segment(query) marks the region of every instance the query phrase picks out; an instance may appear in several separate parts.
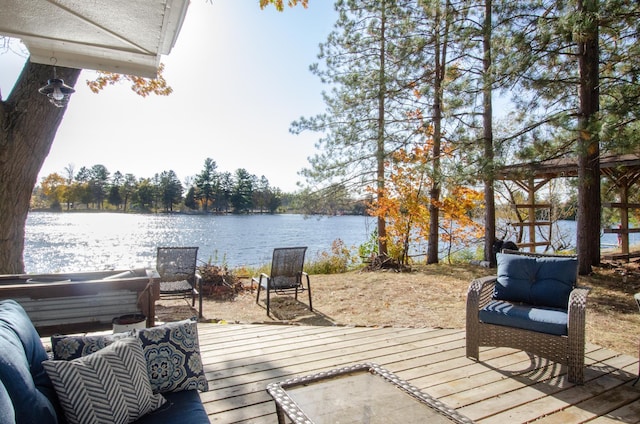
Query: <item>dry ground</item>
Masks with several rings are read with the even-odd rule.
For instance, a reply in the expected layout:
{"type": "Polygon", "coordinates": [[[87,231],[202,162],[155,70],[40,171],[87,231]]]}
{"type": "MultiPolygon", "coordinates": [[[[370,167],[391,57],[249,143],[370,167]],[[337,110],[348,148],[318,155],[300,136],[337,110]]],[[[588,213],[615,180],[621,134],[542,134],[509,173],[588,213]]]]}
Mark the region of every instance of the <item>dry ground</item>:
{"type": "MultiPolygon", "coordinates": [[[[473,278],[491,274],[496,271],[471,265],[441,265],[429,265],[413,272],[399,273],[391,271],[363,272],[356,271],[342,274],[311,276],[313,312],[307,310],[308,297],[304,292],[297,301],[291,296],[272,296],[272,312],[270,318],[266,313],[264,292],[262,292],[260,302],[256,305],[256,292],[249,289],[250,279],[243,280],[246,290],[230,300],[218,300],[205,296],[203,321],[238,323],[281,323],[299,325],[327,325],[464,328],[466,294],[469,283],[473,278]]],[[[640,335],[640,316],[632,294],[640,291],[640,273],[637,265],[631,268],[599,268],[592,277],[580,278],[579,284],[592,288],[588,300],[586,337],[588,342],[633,356],[638,356],[638,342],[640,335]]],[[[166,301],[157,302],[157,318],[162,322],[194,316],[194,311],[182,300],[166,301]]]]}

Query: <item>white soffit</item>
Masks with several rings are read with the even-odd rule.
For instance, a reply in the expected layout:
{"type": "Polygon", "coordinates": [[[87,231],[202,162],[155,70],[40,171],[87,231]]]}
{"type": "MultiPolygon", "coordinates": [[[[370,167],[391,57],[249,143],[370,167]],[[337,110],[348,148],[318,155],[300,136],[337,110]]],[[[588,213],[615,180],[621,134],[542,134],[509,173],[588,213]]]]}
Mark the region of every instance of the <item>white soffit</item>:
{"type": "Polygon", "coordinates": [[[156,76],[161,54],[168,54],[174,45],[182,25],[189,2],[188,0],[0,0],[0,35],[22,39],[29,50],[31,62],[75,68],[99,70],[152,78],[156,76]]]}

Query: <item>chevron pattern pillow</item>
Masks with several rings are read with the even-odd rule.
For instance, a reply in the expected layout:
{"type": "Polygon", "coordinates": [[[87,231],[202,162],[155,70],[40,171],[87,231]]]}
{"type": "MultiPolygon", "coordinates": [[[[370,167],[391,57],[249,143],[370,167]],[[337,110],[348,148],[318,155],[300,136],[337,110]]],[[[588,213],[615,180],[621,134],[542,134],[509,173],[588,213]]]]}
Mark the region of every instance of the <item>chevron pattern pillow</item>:
{"type": "Polygon", "coordinates": [[[132,337],[119,340],[93,354],[69,361],[48,360],[42,363],[53,384],[62,406],[67,420],[70,424],[91,423],[105,423],[128,424],[163,405],[166,401],[162,395],[153,393],[150,384],[140,340],[132,337]]]}

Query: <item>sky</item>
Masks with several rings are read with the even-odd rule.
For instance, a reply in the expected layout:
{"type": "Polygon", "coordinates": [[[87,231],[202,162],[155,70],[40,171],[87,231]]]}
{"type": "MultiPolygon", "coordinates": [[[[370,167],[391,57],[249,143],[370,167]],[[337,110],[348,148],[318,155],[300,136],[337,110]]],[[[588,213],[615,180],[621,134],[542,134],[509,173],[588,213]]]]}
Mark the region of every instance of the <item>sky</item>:
{"type": "MultiPolygon", "coordinates": [[[[109,172],[133,173],[137,178],[151,177],[156,173],[173,170],[181,181],[200,173],[206,158],[213,158],[219,172],[233,172],[240,167],[259,177],[265,176],[272,186],[289,193],[297,190],[296,181],[303,181],[298,172],[309,165],[307,159],[316,152],[315,145],[321,134],[307,132],[297,135],[289,133],[290,124],[302,116],[310,117],[323,112],[325,108],[321,93],[327,88],[309,70],[310,65],[318,61],[319,44],[325,42],[336,19],[332,0],[313,0],[307,9],[297,6],[278,13],[272,5],[261,11],[256,0],[192,0],[176,43],[170,54],[162,58],[165,68],[164,75],[174,91],[171,95],[142,98],[134,94],[127,83],[109,87],[99,94],[92,94],[84,82],[95,77],[95,72],[86,70],[80,76],[49,154],[42,167],[39,179],[54,172],[64,175],[65,168],[72,164],[76,172],[83,166],[104,165],[109,172]]],[[[22,67],[25,59],[7,52],[0,56],[0,88],[5,98],[22,67]]]]}

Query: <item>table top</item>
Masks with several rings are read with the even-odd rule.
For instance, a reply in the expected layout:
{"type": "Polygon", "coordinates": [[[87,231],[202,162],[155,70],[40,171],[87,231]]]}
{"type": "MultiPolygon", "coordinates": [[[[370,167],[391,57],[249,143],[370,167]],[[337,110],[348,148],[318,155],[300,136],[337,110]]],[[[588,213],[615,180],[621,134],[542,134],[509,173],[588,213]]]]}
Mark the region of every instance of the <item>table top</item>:
{"type": "Polygon", "coordinates": [[[437,424],[442,423],[472,423],[472,421],[402,380],[389,371],[375,364],[365,363],[333,370],[269,385],[267,389],[278,405],[294,423],[317,424],[329,423],[334,424],[369,423],[367,424],[388,423],[422,424],[426,422],[437,424]]]}

